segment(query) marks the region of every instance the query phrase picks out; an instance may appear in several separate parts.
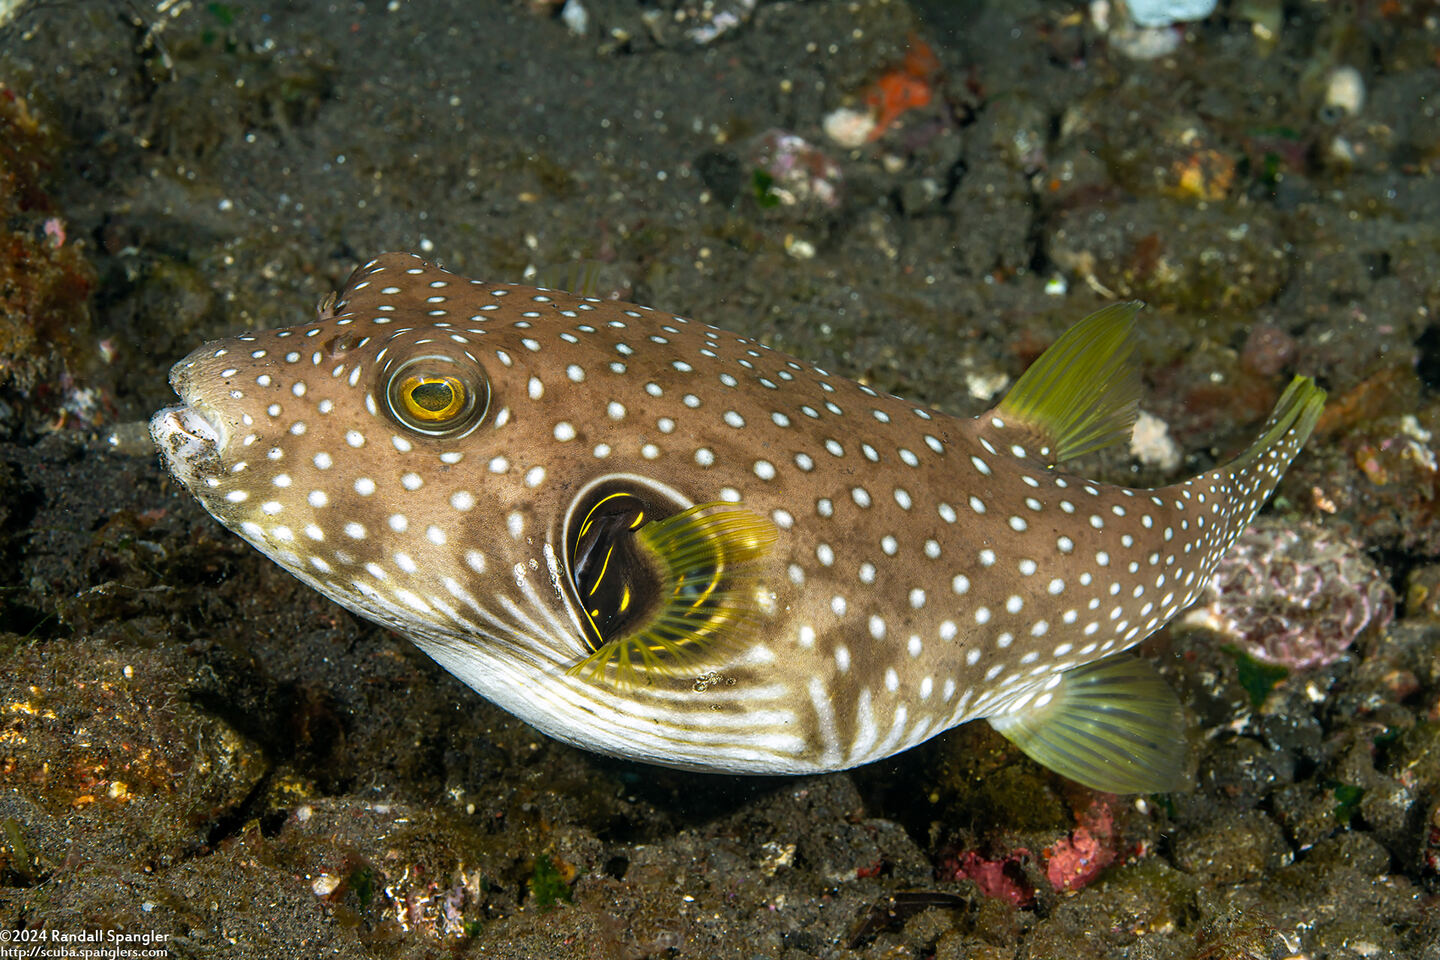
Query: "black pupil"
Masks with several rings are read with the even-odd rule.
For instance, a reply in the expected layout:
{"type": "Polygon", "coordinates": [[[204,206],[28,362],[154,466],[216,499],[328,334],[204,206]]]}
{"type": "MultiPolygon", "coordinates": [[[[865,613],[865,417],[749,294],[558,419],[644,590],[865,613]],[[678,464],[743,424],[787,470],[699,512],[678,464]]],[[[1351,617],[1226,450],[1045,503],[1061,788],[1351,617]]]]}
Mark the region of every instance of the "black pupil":
{"type": "Polygon", "coordinates": [[[424,382],[414,387],[411,392],[411,399],[417,406],[432,412],[442,411],[453,403],[454,395],[453,389],[449,383],[443,380],[424,382]]]}

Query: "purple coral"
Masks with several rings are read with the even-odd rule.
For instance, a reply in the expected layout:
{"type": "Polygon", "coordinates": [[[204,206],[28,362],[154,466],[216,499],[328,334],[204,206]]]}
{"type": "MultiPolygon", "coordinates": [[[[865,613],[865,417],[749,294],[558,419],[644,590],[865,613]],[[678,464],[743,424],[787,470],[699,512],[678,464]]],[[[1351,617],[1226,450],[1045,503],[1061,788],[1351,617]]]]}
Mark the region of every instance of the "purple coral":
{"type": "Polygon", "coordinates": [[[797,135],[780,129],[769,129],[757,138],[751,150],[753,166],[769,179],[761,188],[769,202],[785,207],[797,207],[819,213],[840,205],[840,189],[843,179],[839,166],[822,151],[797,135]]]}
{"type": "Polygon", "coordinates": [[[1382,574],[1361,550],[1307,520],[1294,525],[1262,517],[1242,534],[1220,563],[1204,596],[1209,606],[1198,609],[1199,619],[1227,634],[1250,656],[1297,671],[1335,663],[1367,627],[1385,628],[1393,619],[1396,595],[1382,574]]]}

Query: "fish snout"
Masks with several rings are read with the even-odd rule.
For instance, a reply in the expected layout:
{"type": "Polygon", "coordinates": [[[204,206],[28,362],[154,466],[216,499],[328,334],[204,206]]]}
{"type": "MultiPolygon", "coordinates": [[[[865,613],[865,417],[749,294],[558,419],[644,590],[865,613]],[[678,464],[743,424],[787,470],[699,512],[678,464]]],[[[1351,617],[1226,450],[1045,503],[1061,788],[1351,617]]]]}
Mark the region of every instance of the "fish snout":
{"type": "Polygon", "coordinates": [[[163,408],[155,413],[150,422],[150,434],[157,447],[180,479],[188,483],[198,478],[218,473],[221,467],[220,451],[223,447],[224,435],[217,418],[194,407],[182,404],[163,408]]]}
{"type": "Polygon", "coordinates": [[[207,345],[195,350],[172,366],[168,375],[169,384],[182,402],[165,407],[155,413],[150,420],[150,434],[160,451],[182,477],[195,477],[218,471],[227,433],[222,417],[204,402],[203,391],[197,388],[197,378],[214,352],[213,346],[207,345]]]}
{"type": "Polygon", "coordinates": [[[216,346],[212,343],[207,343],[192,351],[186,356],[172,365],[168,374],[168,381],[174,392],[184,400],[189,403],[189,386],[197,372],[205,368],[205,361],[213,358],[216,346]]]}

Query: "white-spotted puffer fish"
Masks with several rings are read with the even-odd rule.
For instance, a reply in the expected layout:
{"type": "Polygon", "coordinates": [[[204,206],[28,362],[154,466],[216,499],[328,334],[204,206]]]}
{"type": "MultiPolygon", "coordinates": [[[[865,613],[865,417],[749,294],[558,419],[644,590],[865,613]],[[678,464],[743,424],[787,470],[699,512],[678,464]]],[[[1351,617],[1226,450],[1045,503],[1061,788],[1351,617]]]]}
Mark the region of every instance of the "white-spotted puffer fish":
{"type": "Polygon", "coordinates": [[[842,769],[898,753],[956,725],[982,716],[1036,760],[1084,784],[1121,793],[1174,787],[1184,768],[1182,714],[1172,693],[1144,662],[1114,655],[1142,641],[1200,595],[1219,558],[1256,513],[1312,430],[1325,396],[1307,377],[1294,379],[1253,445],[1234,461],[1176,485],[1146,491],[1096,483],[1065,473],[1059,463],[1128,436],[1136,411],[1139,381],[1128,360],[1136,304],[1107,307],[1077,324],[1032,365],[998,406],[976,419],[958,419],[876,391],[746,338],[648,308],[525,286],[467,280],[411,255],[387,254],[361,267],[311,323],[208,343],[174,366],[169,379],[184,403],[156,413],[151,432],[175,475],[219,521],[323,595],[406,636],[478,692],[554,738],[602,753],[695,770],[800,774],[842,769]]]}

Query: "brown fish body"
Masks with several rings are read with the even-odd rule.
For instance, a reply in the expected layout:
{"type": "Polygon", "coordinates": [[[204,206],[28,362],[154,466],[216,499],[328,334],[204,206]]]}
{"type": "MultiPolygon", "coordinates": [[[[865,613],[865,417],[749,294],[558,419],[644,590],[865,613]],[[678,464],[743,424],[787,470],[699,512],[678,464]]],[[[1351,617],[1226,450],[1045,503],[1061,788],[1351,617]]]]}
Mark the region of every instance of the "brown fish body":
{"type": "MultiPolygon", "coordinates": [[[[335,306],[314,323],[207,344],[174,368],[171,382],[187,405],[157,413],[153,433],[178,476],[220,521],[325,595],[406,635],[476,690],[550,735],[590,749],[675,766],[753,772],[808,772],[848,767],[900,751],[964,720],[1021,712],[1050,698],[1067,672],[1139,642],[1195,599],[1221,554],[1271,491],[1310,427],[1296,426],[1250,459],[1157,491],[1138,491],[1089,482],[1058,470],[1044,433],[997,410],[972,420],[954,418],[875,391],[742,337],[642,307],[517,286],[467,281],[411,256],[388,254],[359,269],[335,306]],[[635,609],[658,608],[645,553],[596,519],[600,546],[637,556],[620,584],[604,565],[581,569],[581,525],[604,514],[604,501],[644,509],[644,523],[689,511],[751,518],[748,548],[704,565],[721,607],[703,607],[716,629],[681,641],[676,655],[626,677],[595,651],[607,639],[586,608],[614,584],[635,609]],[[394,391],[437,364],[489,393],[474,423],[427,435],[396,413],[394,391]]],[[[673,593],[713,604],[691,585],[673,593]]]]}

